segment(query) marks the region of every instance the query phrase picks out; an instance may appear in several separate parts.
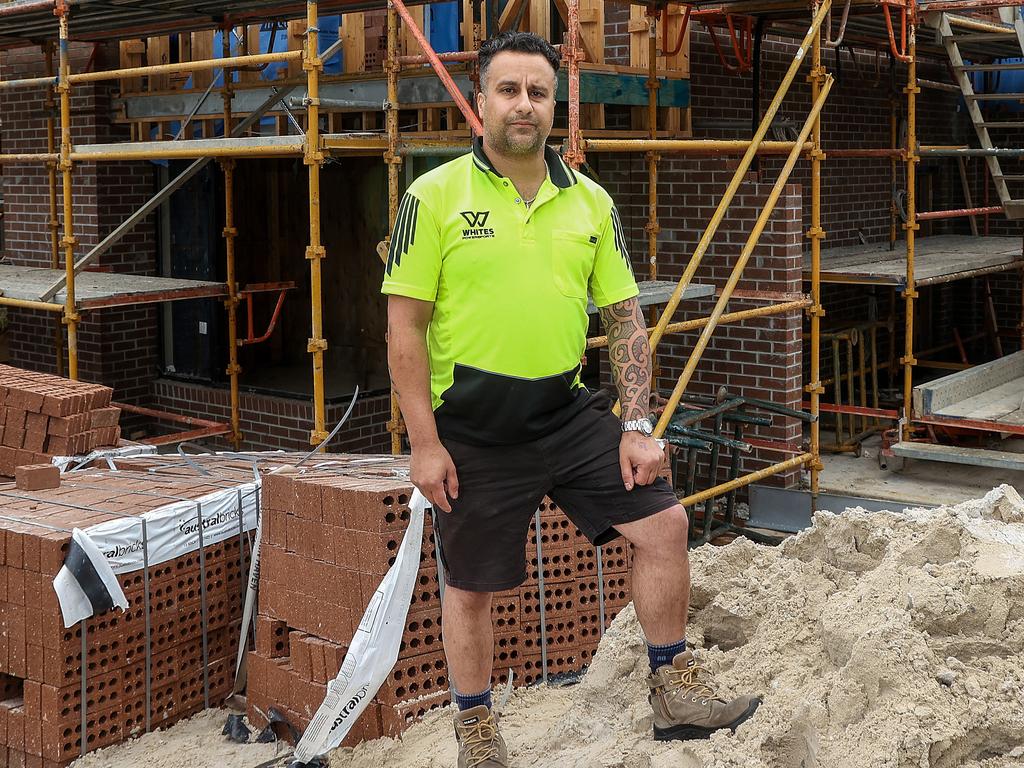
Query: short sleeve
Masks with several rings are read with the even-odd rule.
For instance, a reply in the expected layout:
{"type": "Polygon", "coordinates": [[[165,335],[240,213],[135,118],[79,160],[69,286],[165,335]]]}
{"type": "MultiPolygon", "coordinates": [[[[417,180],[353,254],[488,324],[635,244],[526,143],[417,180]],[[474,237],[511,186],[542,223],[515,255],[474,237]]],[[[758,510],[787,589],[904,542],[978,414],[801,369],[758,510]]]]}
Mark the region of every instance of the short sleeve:
{"type": "Polygon", "coordinates": [[[441,241],[439,228],[431,212],[411,190],[402,198],[391,239],[381,293],[392,295],[398,295],[431,302],[436,300],[441,264],[441,241]]]}
{"type": "Polygon", "coordinates": [[[590,279],[590,291],[596,306],[603,307],[620,302],[638,295],[639,291],[636,284],[621,222],[616,208],[612,204],[605,219],[598,245],[594,266],[590,279]]]}

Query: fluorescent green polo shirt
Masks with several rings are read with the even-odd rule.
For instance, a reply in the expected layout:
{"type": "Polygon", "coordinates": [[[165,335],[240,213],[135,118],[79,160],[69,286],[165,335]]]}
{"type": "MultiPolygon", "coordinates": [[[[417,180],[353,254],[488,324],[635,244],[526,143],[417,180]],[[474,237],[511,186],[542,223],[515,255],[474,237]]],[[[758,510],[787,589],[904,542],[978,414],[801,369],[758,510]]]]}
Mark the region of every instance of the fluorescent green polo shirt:
{"type": "Polygon", "coordinates": [[[608,193],[595,182],[569,168],[554,150],[546,148],[547,175],[531,207],[525,206],[510,179],[502,177],[490,163],[478,138],[472,151],[415,179],[402,199],[392,238],[381,292],[435,303],[427,337],[432,403],[440,436],[480,445],[514,444],[536,439],[560,427],[586,403],[586,392],[580,385],[581,359],[586,349],[588,291],[597,306],[607,306],[638,295],[619,217],[608,193]]]}

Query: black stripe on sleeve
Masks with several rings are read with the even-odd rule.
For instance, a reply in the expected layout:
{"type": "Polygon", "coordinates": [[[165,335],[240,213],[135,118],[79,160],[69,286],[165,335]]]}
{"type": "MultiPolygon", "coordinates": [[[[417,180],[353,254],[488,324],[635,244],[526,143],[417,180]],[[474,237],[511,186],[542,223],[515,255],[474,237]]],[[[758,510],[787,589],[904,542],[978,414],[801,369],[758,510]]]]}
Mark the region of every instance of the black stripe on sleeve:
{"type": "Polygon", "coordinates": [[[389,276],[393,268],[401,265],[401,257],[407,254],[411,246],[414,242],[418,211],[420,201],[410,193],[406,193],[401,202],[390,244],[388,262],[386,272],[389,276]]]}
{"type": "Polygon", "coordinates": [[[611,212],[613,223],[615,245],[616,249],[620,254],[632,272],[632,267],[626,245],[626,241],[620,218],[616,208],[613,205],[611,212]]]}

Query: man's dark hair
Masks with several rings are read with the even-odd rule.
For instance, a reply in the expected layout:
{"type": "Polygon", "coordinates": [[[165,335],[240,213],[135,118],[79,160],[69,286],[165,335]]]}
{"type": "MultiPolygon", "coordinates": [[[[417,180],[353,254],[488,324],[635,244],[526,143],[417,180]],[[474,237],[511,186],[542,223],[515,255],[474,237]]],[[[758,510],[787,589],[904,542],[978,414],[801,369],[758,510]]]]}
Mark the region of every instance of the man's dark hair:
{"type": "Polygon", "coordinates": [[[505,31],[485,41],[480,45],[478,55],[478,63],[481,82],[486,82],[487,71],[493,58],[499,53],[505,51],[542,55],[552,67],[553,71],[557,75],[560,65],[560,55],[548,41],[533,33],[514,31],[505,31]]]}

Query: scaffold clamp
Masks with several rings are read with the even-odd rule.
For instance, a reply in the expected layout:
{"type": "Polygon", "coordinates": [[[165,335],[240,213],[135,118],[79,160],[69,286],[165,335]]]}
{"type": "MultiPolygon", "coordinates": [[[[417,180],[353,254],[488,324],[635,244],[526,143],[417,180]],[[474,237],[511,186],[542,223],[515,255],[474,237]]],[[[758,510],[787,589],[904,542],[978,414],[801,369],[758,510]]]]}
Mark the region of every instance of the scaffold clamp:
{"type": "Polygon", "coordinates": [[[305,257],[307,260],[322,259],[326,257],[326,248],[322,245],[308,245],[305,250],[305,257]]]}

